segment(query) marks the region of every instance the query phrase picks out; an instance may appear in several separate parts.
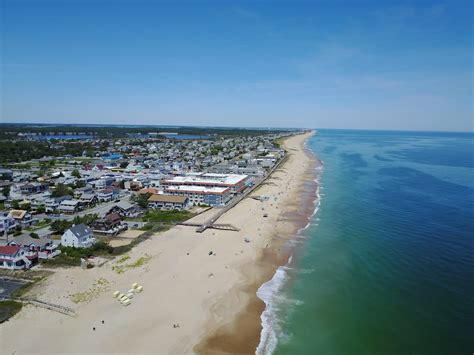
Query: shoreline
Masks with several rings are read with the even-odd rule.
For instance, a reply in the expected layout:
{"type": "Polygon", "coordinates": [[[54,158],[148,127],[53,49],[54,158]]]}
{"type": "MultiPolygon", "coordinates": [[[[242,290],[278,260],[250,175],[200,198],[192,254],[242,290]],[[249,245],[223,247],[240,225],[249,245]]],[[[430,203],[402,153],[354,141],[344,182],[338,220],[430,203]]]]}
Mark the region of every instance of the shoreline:
{"type": "MultiPolygon", "coordinates": [[[[265,326],[265,314],[271,306],[259,292],[273,281],[281,268],[290,263],[296,246],[291,244],[292,240],[309,226],[311,217],[317,212],[319,202],[318,185],[316,178],[316,169],[323,165],[307,146],[307,141],[315,134],[313,130],[299,146],[310,163],[299,178],[303,184],[292,197],[294,200],[301,199],[297,211],[284,211],[282,217],[286,219],[293,225],[287,236],[277,241],[273,247],[277,248],[278,252],[266,253],[264,249],[261,255],[254,265],[244,265],[242,274],[246,275],[248,270],[255,272],[255,268],[260,269],[257,276],[251,278],[247,277],[240,285],[236,285],[232,292],[245,293],[247,301],[236,315],[234,320],[211,330],[209,335],[198,344],[194,349],[197,353],[207,354],[230,353],[268,353],[267,338],[271,333],[270,325],[265,326]]],[[[286,168],[283,163],[281,169],[286,168]]]]}
{"type": "MultiPolygon", "coordinates": [[[[30,296],[74,309],[77,316],[71,317],[28,305],[18,314],[0,327],[0,342],[5,353],[142,353],[192,353],[196,352],[217,353],[224,352],[222,340],[230,341],[228,352],[254,353],[259,342],[261,330],[261,317],[265,304],[256,295],[257,289],[272,277],[278,267],[287,262],[292,249],[288,243],[298,230],[306,225],[314,209],[314,201],[316,185],[313,177],[316,160],[304,146],[304,142],[313,133],[288,137],[285,141],[288,159],[251,195],[265,194],[271,198],[266,202],[247,198],[221,216],[219,223],[230,223],[240,228],[240,232],[209,230],[199,234],[194,228],[178,226],[154,236],[133,248],[127,255],[128,260],[120,264],[121,258],[116,258],[97,268],[83,270],[79,268],[60,269],[32,289],[30,296]],[[130,306],[124,307],[110,296],[116,290],[127,290],[134,281],[144,285],[144,292],[133,299],[130,306]],[[53,341],[44,342],[44,334],[62,334],[64,331],[75,336],[56,337],[53,341]],[[20,331],[29,334],[28,339],[19,341],[17,335],[20,331]]],[[[200,222],[209,218],[210,210],[190,220],[200,222]]]]}

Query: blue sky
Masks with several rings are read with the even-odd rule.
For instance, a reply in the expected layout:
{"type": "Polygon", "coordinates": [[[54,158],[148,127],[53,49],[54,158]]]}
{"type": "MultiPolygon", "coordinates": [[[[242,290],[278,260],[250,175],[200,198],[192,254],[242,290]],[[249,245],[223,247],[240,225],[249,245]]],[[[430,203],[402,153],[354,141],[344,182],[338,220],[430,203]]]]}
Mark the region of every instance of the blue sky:
{"type": "Polygon", "coordinates": [[[473,131],[473,22],[471,1],[248,1],[113,1],[73,0],[51,1],[1,0],[1,122],[153,124],[388,129],[473,131]]]}

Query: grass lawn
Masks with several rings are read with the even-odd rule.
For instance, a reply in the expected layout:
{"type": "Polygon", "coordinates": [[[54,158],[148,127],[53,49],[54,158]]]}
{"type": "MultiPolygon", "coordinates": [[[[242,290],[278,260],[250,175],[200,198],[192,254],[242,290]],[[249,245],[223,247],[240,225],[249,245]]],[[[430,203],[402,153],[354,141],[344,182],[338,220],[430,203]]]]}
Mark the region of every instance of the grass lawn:
{"type": "Polygon", "coordinates": [[[151,210],[146,212],[142,221],[149,222],[173,223],[182,222],[193,217],[195,215],[188,211],[169,211],[151,210]]]}

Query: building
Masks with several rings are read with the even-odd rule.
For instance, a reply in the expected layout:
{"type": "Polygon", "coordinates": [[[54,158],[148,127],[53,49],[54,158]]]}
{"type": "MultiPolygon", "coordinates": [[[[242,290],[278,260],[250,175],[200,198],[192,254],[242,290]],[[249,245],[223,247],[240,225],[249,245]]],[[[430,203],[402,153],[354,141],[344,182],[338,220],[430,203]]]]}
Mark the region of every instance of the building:
{"type": "Polygon", "coordinates": [[[127,217],[132,218],[139,216],[141,212],[137,206],[129,202],[125,201],[120,201],[110,209],[107,213],[107,214],[114,213],[114,212],[118,214],[123,218],[127,217]]]}
{"type": "Polygon", "coordinates": [[[213,187],[191,186],[182,186],[167,186],[165,192],[166,194],[176,196],[183,196],[188,198],[190,204],[196,205],[200,204],[204,204],[212,206],[224,206],[232,197],[230,188],[226,187],[213,187]]]}
{"type": "Polygon", "coordinates": [[[92,186],[84,186],[86,187],[79,188],[74,191],[74,198],[78,199],[84,194],[89,194],[93,193],[93,189],[92,186]]]}
{"type": "Polygon", "coordinates": [[[95,244],[96,240],[93,236],[92,230],[85,225],[81,223],[72,227],[65,231],[61,238],[61,244],[64,246],[68,246],[78,248],[86,248],[91,246],[95,244]]]}
{"type": "Polygon", "coordinates": [[[35,182],[31,183],[28,183],[20,187],[20,190],[22,194],[30,194],[42,192],[48,190],[49,186],[48,184],[38,183],[39,182],[35,182]]]}
{"type": "Polygon", "coordinates": [[[210,188],[229,188],[231,194],[236,194],[242,191],[251,184],[251,180],[247,175],[229,174],[205,173],[189,173],[182,176],[177,176],[167,179],[161,180],[161,185],[165,187],[170,186],[196,186],[210,188]]]}
{"type": "Polygon", "coordinates": [[[0,246],[0,268],[6,269],[15,270],[27,269],[31,267],[32,263],[26,256],[24,250],[20,246],[14,245],[9,245],[5,246],[0,246]]]}
{"type": "Polygon", "coordinates": [[[13,178],[13,171],[9,169],[6,169],[0,168],[0,179],[7,180],[12,180],[13,178]]]}
{"type": "Polygon", "coordinates": [[[21,247],[25,253],[25,255],[30,261],[35,262],[39,259],[51,259],[60,254],[61,252],[58,248],[58,244],[56,244],[54,240],[46,237],[40,238],[33,238],[26,234],[24,234],[13,238],[9,243],[9,245],[15,245],[21,247]]]}
{"type": "Polygon", "coordinates": [[[99,201],[97,195],[93,193],[83,193],[79,199],[80,203],[84,206],[89,207],[95,206],[99,201]]]}
{"type": "Polygon", "coordinates": [[[36,223],[37,221],[28,211],[24,210],[11,210],[9,214],[9,217],[13,218],[15,221],[23,227],[27,227],[32,225],[36,223]]]}
{"type": "Polygon", "coordinates": [[[104,176],[94,182],[96,189],[104,189],[110,187],[115,182],[115,178],[114,177],[104,176]]]}
{"type": "Polygon", "coordinates": [[[158,189],[154,187],[149,187],[147,188],[143,188],[138,191],[138,194],[142,195],[146,194],[155,195],[153,194],[158,194],[158,189]]]}
{"type": "Polygon", "coordinates": [[[2,236],[5,234],[5,230],[6,230],[8,234],[11,231],[17,226],[17,223],[15,219],[8,215],[0,215],[0,236],[2,236]]]}
{"type": "Polygon", "coordinates": [[[98,191],[98,197],[99,201],[104,202],[112,201],[114,193],[112,189],[108,188],[109,189],[105,189],[98,191]]]}
{"type": "Polygon", "coordinates": [[[60,205],[62,201],[69,200],[73,199],[72,198],[71,196],[67,195],[63,196],[54,198],[50,198],[46,200],[44,205],[45,207],[45,212],[48,213],[55,212],[53,211],[59,210],[60,205]]]}
{"type": "Polygon", "coordinates": [[[168,210],[183,210],[188,208],[189,204],[189,198],[185,196],[171,195],[158,194],[154,194],[149,197],[148,202],[148,207],[155,209],[168,210]]]}
{"type": "Polygon", "coordinates": [[[80,210],[81,208],[80,202],[78,200],[74,199],[69,199],[71,200],[65,200],[60,203],[59,207],[59,211],[62,213],[68,214],[72,214],[80,210]]]}
{"type": "Polygon", "coordinates": [[[114,212],[107,215],[103,218],[96,220],[93,225],[93,231],[97,233],[108,234],[116,235],[121,232],[128,229],[128,224],[122,224],[121,218],[119,214],[114,212]]]}

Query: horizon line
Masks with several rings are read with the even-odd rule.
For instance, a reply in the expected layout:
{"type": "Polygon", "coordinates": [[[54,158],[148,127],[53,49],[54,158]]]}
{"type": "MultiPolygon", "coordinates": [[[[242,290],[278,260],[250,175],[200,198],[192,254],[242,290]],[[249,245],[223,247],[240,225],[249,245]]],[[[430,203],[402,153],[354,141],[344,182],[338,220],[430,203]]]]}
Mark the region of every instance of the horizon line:
{"type": "Polygon", "coordinates": [[[160,127],[179,128],[183,127],[196,128],[220,128],[251,129],[256,129],[261,130],[265,129],[269,130],[273,129],[274,130],[325,130],[368,131],[391,132],[408,132],[439,133],[466,133],[474,134],[474,127],[470,130],[463,131],[447,130],[427,130],[405,129],[394,129],[372,128],[350,128],[312,127],[292,127],[248,126],[223,126],[201,125],[181,125],[159,124],[120,124],[107,123],[103,124],[89,123],[56,123],[40,122],[42,123],[34,122],[0,122],[0,126],[9,124],[18,125],[39,125],[62,126],[77,126],[92,127],[96,126],[135,127],[139,126],[146,127],[160,127]]]}

